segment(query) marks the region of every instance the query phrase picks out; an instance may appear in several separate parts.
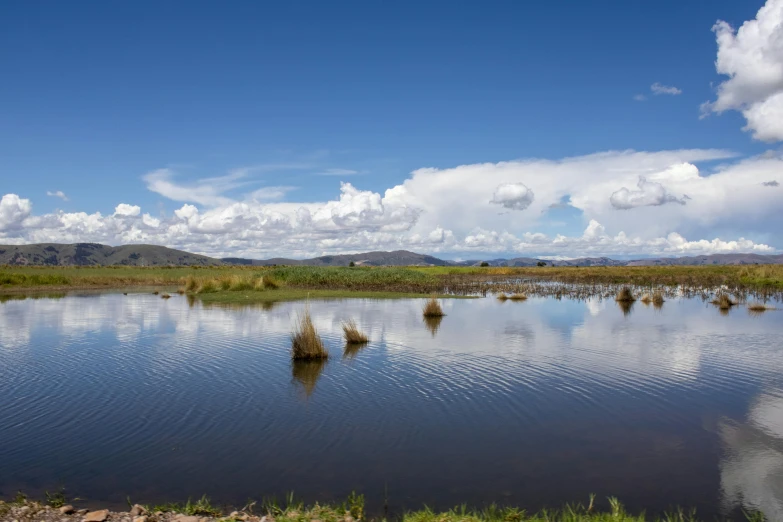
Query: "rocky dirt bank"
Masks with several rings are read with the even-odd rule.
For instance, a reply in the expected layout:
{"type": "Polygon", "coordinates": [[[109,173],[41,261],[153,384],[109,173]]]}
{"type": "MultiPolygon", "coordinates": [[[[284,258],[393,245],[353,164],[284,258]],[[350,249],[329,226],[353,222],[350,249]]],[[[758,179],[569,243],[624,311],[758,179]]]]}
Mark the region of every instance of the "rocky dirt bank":
{"type": "MultiPolygon", "coordinates": [[[[275,522],[271,516],[261,516],[235,511],[225,516],[216,517],[210,516],[187,515],[183,513],[158,511],[151,512],[141,505],[134,505],[129,511],[119,512],[105,510],[96,510],[76,509],[70,505],[55,507],[35,502],[11,503],[0,501],[0,521],[5,522],[210,522],[214,521],[229,522],[275,522]]],[[[347,514],[345,522],[354,522],[352,517],[347,514]]]]}

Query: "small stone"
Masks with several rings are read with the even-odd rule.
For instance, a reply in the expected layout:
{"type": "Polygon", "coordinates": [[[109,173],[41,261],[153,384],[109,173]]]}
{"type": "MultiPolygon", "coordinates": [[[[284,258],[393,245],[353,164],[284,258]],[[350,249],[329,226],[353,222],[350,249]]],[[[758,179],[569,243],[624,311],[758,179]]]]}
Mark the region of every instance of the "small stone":
{"type": "Polygon", "coordinates": [[[142,506],[138,504],[134,504],[136,505],[133,505],[129,512],[130,515],[134,517],[147,514],[147,510],[142,506]]]}
{"type": "Polygon", "coordinates": [[[175,519],[179,522],[200,522],[200,518],[196,516],[188,516],[180,514],[175,517],[175,519]]]}
{"type": "Polygon", "coordinates": [[[350,514],[346,514],[344,518],[344,522],[355,522],[355,520],[350,514]]]}
{"type": "Polygon", "coordinates": [[[140,516],[136,516],[133,518],[133,522],[146,522],[148,521],[148,517],[144,515],[140,516]]]}
{"type": "Polygon", "coordinates": [[[59,508],[59,512],[62,514],[70,514],[74,512],[74,507],[71,505],[65,505],[59,508]]]}
{"type": "Polygon", "coordinates": [[[18,513],[23,514],[29,513],[28,512],[32,509],[28,506],[23,506],[18,509],[18,513]]]}
{"type": "Polygon", "coordinates": [[[269,522],[269,518],[267,516],[263,516],[260,520],[260,522],[269,522]]]}
{"type": "Polygon", "coordinates": [[[60,522],[70,522],[71,519],[66,518],[62,518],[60,522]]]}
{"type": "Polygon", "coordinates": [[[241,515],[240,514],[238,511],[234,511],[229,514],[230,519],[231,518],[237,518],[241,515]]]}
{"type": "Polygon", "coordinates": [[[76,512],[80,515],[85,515],[90,511],[87,509],[81,509],[76,512]]]}
{"type": "Polygon", "coordinates": [[[89,512],[84,516],[83,522],[104,522],[108,518],[109,512],[106,508],[105,510],[101,510],[89,512]]]}

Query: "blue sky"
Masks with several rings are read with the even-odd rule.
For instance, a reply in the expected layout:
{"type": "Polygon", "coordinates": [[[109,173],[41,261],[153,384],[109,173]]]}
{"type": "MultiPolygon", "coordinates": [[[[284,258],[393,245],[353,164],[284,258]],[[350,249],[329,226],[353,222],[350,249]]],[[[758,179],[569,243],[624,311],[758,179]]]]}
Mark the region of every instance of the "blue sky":
{"type": "MultiPolygon", "coordinates": [[[[700,119],[700,104],[716,99],[716,87],[728,78],[716,71],[716,20],[725,20],[735,29],[755,19],[763,1],[555,2],[106,2],[11,1],[0,4],[0,192],[32,201],[28,219],[57,212],[112,215],[121,202],[165,221],[185,204],[193,204],[202,216],[247,200],[252,191],[275,186],[260,202],[285,215],[286,204],[338,201],[341,181],[380,197],[422,168],[451,169],[460,166],[539,158],[555,161],[606,151],[681,151],[687,149],[732,151],[735,155],[676,154],[665,161],[697,164],[703,177],[719,165],[778,150],[777,140],[753,139],[739,105],[700,119]],[[186,189],[202,179],[222,200],[207,203],[151,190],[145,176],[162,168],[168,181],[186,189]],[[653,94],[651,84],[675,87],[679,94],[653,94]],[[61,190],[68,199],[46,195],[61,190]]],[[[580,236],[591,218],[584,204],[500,223],[494,233],[580,236]]],[[[773,233],[743,218],[739,228],[720,223],[693,230],[687,239],[776,241],[773,233]]],[[[173,241],[171,246],[201,245],[204,252],[273,253],[271,246],[230,248],[225,236],[173,241]]],[[[400,234],[405,225],[376,221],[359,227],[363,232],[400,234]]],[[[107,242],[171,239],[140,228],[142,234],[99,237],[107,242]]],[[[422,249],[456,254],[467,249],[463,240],[476,230],[453,230],[458,245],[422,249]]],[[[18,231],[34,226],[5,226],[7,243],[44,237],[18,231]]],[[[293,254],[353,248],[326,243],[289,250],[293,254]]],[[[536,173],[519,173],[520,182],[540,194],[528,179],[536,173]]],[[[676,223],[659,234],[680,233],[676,223]]],[[[415,226],[429,210],[423,203],[415,226]]],[[[446,215],[436,225],[450,229],[446,215]]],[[[685,205],[654,205],[662,210],[685,205]]],[[[319,234],[317,242],[337,235],[319,234]]],[[[367,247],[388,242],[368,240],[367,247]]],[[[79,240],[79,230],[65,235],[79,240]]],[[[611,237],[623,230],[612,225],[611,237]]]]}

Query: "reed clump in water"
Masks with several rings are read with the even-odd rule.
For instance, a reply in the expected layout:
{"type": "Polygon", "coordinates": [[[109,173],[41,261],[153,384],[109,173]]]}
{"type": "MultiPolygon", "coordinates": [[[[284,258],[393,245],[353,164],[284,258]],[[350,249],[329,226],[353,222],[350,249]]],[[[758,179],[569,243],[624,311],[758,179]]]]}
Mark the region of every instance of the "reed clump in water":
{"type": "Polygon", "coordinates": [[[165,293],[161,295],[162,300],[163,299],[167,299],[171,298],[171,295],[167,293],[165,293]]]}
{"type": "Polygon", "coordinates": [[[353,319],[350,319],[342,323],[343,332],[346,343],[351,344],[363,344],[369,342],[369,337],[360,330],[353,319]]]}
{"type": "Polygon", "coordinates": [[[641,302],[646,305],[651,303],[652,302],[652,298],[649,293],[644,293],[640,299],[641,302]]]}
{"type": "Polygon", "coordinates": [[[503,302],[509,299],[509,297],[504,293],[500,293],[502,294],[497,295],[497,300],[503,302]]]}
{"type": "Polygon", "coordinates": [[[441,306],[438,300],[433,296],[426,303],[423,308],[423,317],[441,317],[445,316],[441,306]]]}
{"type": "Polygon", "coordinates": [[[616,297],[616,302],[623,302],[627,303],[632,302],[636,300],[630,288],[626,286],[621,289],[618,293],[616,297]]]}
{"type": "Polygon", "coordinates": [[[523,293],[515,293],[507,298],[513,301],[523,301],[528,299],[527,295],[523,293]]]}
{"type": "Polygon", "coordinates": [[[297,360],[308,360],[323,359],[328,357],[328,353],[313,323],[308,306],[302,315],[297,317],[297,324],[291,336],[292,344],[292,359],[297,360]]]}
{"type": "Polygon", "coordinates": [[[771,309],[773,309],[767,305],[763,303],[752,303],[748,305],[748,310],[752,311],[753,312],[762,312],[771,309]]]}
{"type": "Polygon", "coordinates": [[[663,295],[661,291],[657,291],[653,293],[652,300],[654,306],[660,308],[663,304],[665,300],[663,295]]]}
{"type": "Polygon", "coordinates": [[[737,302],[731,298],[728,294],[724,293],[720,293],[712,302],[712,304],[716,305],[722,310],[728,310],[733,306],[737,305],[737,302]]]}

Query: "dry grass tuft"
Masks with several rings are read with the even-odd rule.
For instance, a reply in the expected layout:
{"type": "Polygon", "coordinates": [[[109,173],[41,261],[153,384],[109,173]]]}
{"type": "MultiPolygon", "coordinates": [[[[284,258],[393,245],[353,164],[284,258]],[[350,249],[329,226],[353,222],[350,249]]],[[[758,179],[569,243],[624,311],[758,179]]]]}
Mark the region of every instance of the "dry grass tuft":
{"type": "Polygon", "coordinates": [[[513,301],[523,301],[528,299],[527,295],[523,293],[515,293],[507,298],[513,301]]]}
{"type": "Polygon", "coordinates": [[[445,316],[441,306],[438,300],[433,296],[426,303],[423,308],[423,313],[424,317],[441,317],[445,316]]]}
{"type": "Polygon", "coordinates": [[[160,292],[156,290],[156,291],[153,292],[153,295],[159,295],[160,292]]]}
{"type": "Polygon", "coordinates": [[[645,304],[650,304],[652,301],[650,294],[646,293],[640,298],[640,301],[645,304]]]}
{"type": "Polygon", "coordinates": [[[505,301],[509,299],[509,297],[504,293],[502,293],[498,295],[497,298],[499,301],[505,301]]]}
{"type": "Polygon", "coordinates": [[[306,307],[303,315],[297,317],[297,325],[291,337],[292,341],[292,358],[295,360],[303,360],[322,359],[328,357],[328,353],[313,323],[308,307],[306,307]]]}
{"type": "Polygon", "coordinates": [[[656,308],[660,308],[663,304],[665,300],[664,299],[662,292],[658,291],[653,292],[652,300],[653,304],[656,308]]]}
{"type": "Polygon", "coordinates": [[[197,293],[210,293],[218,291],[218,282],[214,279],[203,279],[199,284],[197,289],[197,293]]]}
{"type": "Polygon", "coordinates": [[[351,344],[361,344],[369,342],[369,337],[361,331],[359,329],[353,319],[351,319],[342,323],[342,327],[346,343],[351,344]]]}
{"type": "Polygon", "coordinates": [[[193,292],[197,290],[199,286],[198,280],[194,277],[194,276],[190,275],[186,277],[185,287],[185,291],[189,292],[193,292]]]}
{"type": "Polygon", "coordinates": [[[267,275],[262,277],[263,283],[263,287],[269,289],[276,289],[280,287],[280,283],[275,279],[271,276],[267,275]]]}
{"type": "Polygon", "coordinates": [[[177,294],[181,295],[184,295],[185,293],[185,289],[181,287],[182,288],[178,288],[177,293],[177,294]]]}
{"type": "Polygon", "coordinates": [[[161,295],[162,300],[163,299],[167,299],[171,298],[171,295],[167,293],[165,293],[161,295]]]}
{"type": "Polygon", "coordinates": [[[616,297],[616,302],[626,302],[626,303],[635,301],[637,299],[633,295],[632,290],[628,287],[623,287],[618,293],[616,297]]]}
{"type": "Polygon", "coordinates": [[[770,307],[763,303],[752,303],[748,305],[748,310],[752,311],[753,312],[761,312],[772,309],[772,307],[770,307]]]}
{"type": "Polygon", "coordinates": [[[720,293],[712,302],[712,304],[716,305],[722,310],[728,310],[733,306],[737,305],[737,302],[731,298],[728,294],[724,293],[720,293]]]}

